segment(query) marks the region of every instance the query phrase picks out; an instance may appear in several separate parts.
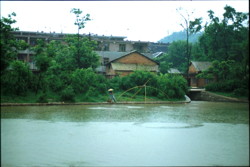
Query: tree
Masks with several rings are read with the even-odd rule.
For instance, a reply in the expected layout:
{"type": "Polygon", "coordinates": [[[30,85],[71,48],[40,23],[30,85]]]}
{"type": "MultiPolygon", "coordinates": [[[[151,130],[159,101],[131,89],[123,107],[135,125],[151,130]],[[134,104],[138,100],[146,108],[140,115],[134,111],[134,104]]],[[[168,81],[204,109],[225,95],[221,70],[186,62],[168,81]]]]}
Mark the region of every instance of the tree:
{"type": "Polygon", "coordinates": [[[79,62],[81,62],[80,58],[81,60],[80,46],[81,48],[80,43],[80,30],[84,28],[87,21],[90,21],[90,16],[91,15],[87,14],[84,16],[80,16],[82,13],[83,12],[79,9],[73,8],[71,11],[72,14],[73,12],[76,16],[76,19],[74,24],[76,25],[78,29],[77,38],[78,43],[77,44],[77,63],[79,68],[84,68],[82,67],[81,67],[81,63],[79,62]]]}
{"type": "Polygon", "coordinates": [[[168,73],[168,71],[173,65],[174,64],[170,62],[169,58],[170,56],[166,53],[156,58],[153,59],[158,62],[159,62],[160,66],[159,64],[159,71],[164,74],[167,73],[168,73]]]}
{"type": "Polygon", "coordinates": [[[247,43],[248,39],[247,35],[249,31],[247,27],[244,26],[245,22],[248,18],[247,13],[237,12],[236,13],[235,9],[229,6],[224,6],[225,12],[223,15],[223,19],[221,21],[218,17],[214,16],[214,12],[211,10],[208,11],[208,15],[210,19],[210,23],[205,25],[205,29],[204,33],[199,40],[201,48],[206,56],[211,60],[217,60],[221,61],[226,60],[231,60],[242,61],[245,56],[241,53],[242,49],[246,50],[245,45],[242,43],[247,43]]]}
{"type": "Polygon", "coordinates": [[[72,36],[68,36],[65,40],[66,44],[67,42],[67,48],[65,49],[69,49],[71,55],[72,55],[76,65],[77,65],[77,68],[88,68],[90,67],[94,69],[99,65],[99,58],[98,56],[93,50],[96,45],[96,43],[95,41],[91,41],[87,38],[82,38],[78,40],[74,35],[72,36]]]}
{"type": "Polygon", "coordinates": [[[185,69],[186,73],[188,79],[189,78],[188,75],[189,66],[190,62],[190,50],[191,50],[189,46],[189,38],[192,33],[195,33],[201,30],[202,27],[201,26],[202,18],[198,18],[193,21],[190,20],[190,15],[186,10],[186,16],[183,16],[185,15],[181,13],[182,8],[180,8],[175,10],[180,14],[184,21],[185,22],[180,24],[184,30],[185,32],[186,30],[186,57],[185,55],[186,59],[186,71],[185,69]]]}
{"type": "Polygon", "coordinates": [[[2,91],[9,94],[18,95],[22,95],[26,93],[28,91],[32,84],[31,81],[32,74],[30,70],[29,71],[29,66],[25,63],[21,61],[17,60],[13,61],[12,61],[10,65],[10,70],[6,73],[4,73],[1,77],[1,91],[2,91]]]}
{"type": "Polygon", "coordinates": [[[51,64],[51,58],[53,57],[54,53],[48,52],[48,46],[49,44],[43,40],[39,39],[37,41],[37,45],[32,48],[32,49],[35,53],[35,62],[37,69],[38,67],[38,72],[37,85],[35,91],[37,94],[38,92],[39,87],[43,89],[43,93],[44,91],[45,93],[47,84],[45,80],[45,74],[48,70],[51,64]]]}
{"type": "Polygon", "coordinates": [[[2,17],[0,21],[0,33],[1,51],[1,74],[9,67],[10,63],[16,59],[17,57],[17,51],[19,50],[23,50],[28,47],[26,42],[21,40],[22,41],[16,41],[16,40],[11,33],[13,31],[19,30],[17,29],[19,28],[14,28],[13,29],[12,24],[16,23],[16,19],[15,21],[12,17],[15,17],[16,15],[14,12],[13,13],[8,15],[8,18],[2,17]]]}
{"type": "MultiPolygon", "coordinates": [[[[186,72],[186,64],[187,60],[186,53],[186,41],[175,41],[171,43],[168,48],[168,53],[166,58],[166,62],[171,62],[171,66],[172,68],[176,68],[183,72],[186,72]]],[[[189,47],[191,47],[191,44],[189,44],[189,47]]]]}
{"type": "MultiPolygon", "coordinates": [[[[181,76],[180,75],[164,74],[165,75],[161,74],[163,75],[158,76],[157,81],[158,79],[157,84],[158,88],[162,91],[165,92],[165,96],[168,96],[165,98],[183,98],[185,94],[186,94],[188,89],[187,85],[187,81],[181,76]]],[[[161,92],[159,92],[158,96],[159,96],[161,92]]]]}
{"type": "MultiPolygon", "coordinates": [[[[162,55],[162,56],[155,58],[156,61],[160,63],[159,70],[160,68],[160,72],[164,74],[167,73],[170,68],[176,68],[182,72],[185,73],[186,71],[186,64],[187,60],[186,53],[186,41],[180,40],[179,41],[175,41],[171,43],[168,47],[168,53],[162,55]]],[[[192,44],[189,44],[189,50],[191,50],[192,44]]]]}
{"type": "Polygon", "coordinates": [[[236,12],[236,10],[229,6],[225,6],[224,9],[225,11],[221,20],[213,14],[215,13],[211,10],[208,11],[208,15],[210,19],[210,23],[207,23],[204,28],[204,32],[199,41],[200,49],[209,61],[213,61],[213,67],[208,71],[201,74],[200,77],[203,76],[211,77],[211,74],[217,77],[218,83],[214,83],[207,87],[211,90],[220,90],[241,92],[248,92],[249,88],[249,34],[248,21],[249,20],[248,13],[236,12]]]}

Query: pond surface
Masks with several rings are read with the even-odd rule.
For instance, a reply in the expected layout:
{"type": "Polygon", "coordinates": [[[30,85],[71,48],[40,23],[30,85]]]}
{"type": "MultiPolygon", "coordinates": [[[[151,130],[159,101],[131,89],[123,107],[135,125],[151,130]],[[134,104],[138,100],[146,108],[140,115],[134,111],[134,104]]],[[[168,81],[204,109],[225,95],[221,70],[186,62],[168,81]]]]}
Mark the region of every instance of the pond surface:
{"type": "Polygon", "coordinates": [[[234,166],[249,165],[249,105],[245,103],[220,103],[210,102],[194,101],[189,104],[147,105],[108,105],[96,106],[92,105],[52,106],[37,106],[1,107],[1,166],[5,167],[20,166],[113,166],[234,166]]]}

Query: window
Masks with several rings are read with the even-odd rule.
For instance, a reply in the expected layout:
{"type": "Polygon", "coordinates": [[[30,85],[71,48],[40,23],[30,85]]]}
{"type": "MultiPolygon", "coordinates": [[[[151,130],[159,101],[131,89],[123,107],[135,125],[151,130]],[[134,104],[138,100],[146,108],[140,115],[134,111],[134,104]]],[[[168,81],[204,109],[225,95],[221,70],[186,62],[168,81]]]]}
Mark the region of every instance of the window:
{"type": "Polygon", "coordinates": [[[109,51],[109,44],[104,44],[104,51],[109,51]]]}
{"type": "Polygon", "coordinates": [[[31,46],[35,46],[37,44],[36,39],[32,38],[31,40],[30,38],[30,44],[31,46]]]}
{"type": "Polygon", "coordinates": [[[125,52],[126,50],[126,44],[119,44],[119,51],[121,52],[125,52]]]}
{"type": "Polygon", "coordinates": [[[105,58],[104,57],[103,62],[105,66],[108,62],[109,64],[109,58],[105,58]]]}
{"type": "Polygon", "coordinates": [[[135,50],[140,51],[138,52],[143,52],[143,46],[141,45],[137,45],[135,48],[135,50]]]}
{"type": "Polygon", "coordinates": [[[18,60],[25,62],[27,61],[27,55],[25,54],[18,54],[17,59],[18,57],[18,60]]]}

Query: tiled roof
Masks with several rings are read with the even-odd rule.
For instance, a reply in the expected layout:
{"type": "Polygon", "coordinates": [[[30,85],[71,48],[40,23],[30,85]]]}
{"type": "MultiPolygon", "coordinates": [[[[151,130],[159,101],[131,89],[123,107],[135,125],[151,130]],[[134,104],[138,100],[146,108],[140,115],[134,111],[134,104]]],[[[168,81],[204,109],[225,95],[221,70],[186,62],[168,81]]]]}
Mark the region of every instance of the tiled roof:
{"type": "Polygon", "coordinates": [[[133,53],[136,53],[150,60],[151,61],[157,63],[155,64],[159,64],[159,63],[150,58],[150,57],[143,54],[135,50],[136,51],[132,51],[116,59],[110,61],[109,63],[111,63],[118,60],[119,59],[127,56],[133,53]]]}
{"type": "Polygon", "coordinates": [[[204,71],[208,69],[212,64],[211,62],[205,62],[191,61],[192,65],[193,64],[197,71],[204,71]]]}
{"type": "MultiPolygon", "coordinates": [[[[109,58],[109,62],[113,61],[114,60],[118,59],[131,53],[133,52],[125,52],[109,51],[95,51],[98,55],[100,57],[105,58],[109,58]]],[[[106,67],[104,66],[106,65],[102,65],[96,68],[97,73],[98,72],[105,72],[106,67]]],[[[155,61],[150,58],[152,58],[152,54],[150,53],[143,53],[144,56],[152,60],[153,61],[155,61]]],[[[130,67],[131,69],[133,68],[131,67],[130,67]]],[[[153,71],[155,71],[154,69],[153,71]]]]}
{"type": "Polygon", "coordinates": [[[168,73],[175,74],[181,74],[181,73],[178,69],[172,68],[171,67],[168,71],[168,73]]]}
{"type": "Polygon", "coordinates": [[[109,61],[111,61],[115,59],[119,58],[129,53],[130,52],[122,52],[108,51],[95,51],[99,56],[105,58],[109,58],[109,61]]]}
{"type": "Polygon", "coordinates": [[[164,53],[162,52],[157,52],[153,54],[152,57],[155,58],[162,55],[164,53]]]}
{"type": "Polygon", "coordinates": [[[111,67],[112,65],[113,70],[124,71],[134,71],[138,70],[149,71],[158,71],[158,67],[157,65],[153,66],[146,65],[132,64],[116,63],[111,63],[111,67]]]}
{"type": "MultiPolygon", "coordinates": [[[[124,52],[108,51],[95,51],[99,56],[105,58],[109,58],[109,61],[112,61],[126,55],[130,54],[132,52],[124,52]]],[[[142,54],[151,59],[153,57],[151,53],[142,53],[142,54]]]]}

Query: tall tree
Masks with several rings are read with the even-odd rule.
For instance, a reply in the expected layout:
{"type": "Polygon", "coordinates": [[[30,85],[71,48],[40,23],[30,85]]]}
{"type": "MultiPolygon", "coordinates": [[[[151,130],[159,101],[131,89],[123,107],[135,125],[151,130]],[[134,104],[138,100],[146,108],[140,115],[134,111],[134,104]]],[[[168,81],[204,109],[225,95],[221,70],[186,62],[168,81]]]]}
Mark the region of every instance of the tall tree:
{"type": "Polygon", "coordinates": [[[84,28],[87,21],[90,21],[90,16],[91,15],[87,14],[83,16],[81,16],[82,12],[80,9],[73,8],[71,11],[71,13],[74,13],[76,17],[75,23],[74,23],[77,27],[78,30],[77,35],[78,42],[77,49],[77,59],[78,67],[81,67],[80,62],[81,57],[80,48],[80,30],[84,28]]]}
{"type": "Polygon", "coordinates": [[[216,87],[220,84],[226,84],[223,86],[231,88],[226,90],[234,91],[239,92],[235,89],[241,89],[240,93],[241,92],[248,92],[249,88],[249,26],[248,28],[249,18],[248,13],[236,12],[236,10],[229,6],[225,6],[224,9],[225,11],[222,18],[220,19],[213,14],[215,13],[211,10],[208,11],[208,15],[210,19],[210,23],[206,24],[204,34],[200,38],[199,42],[201,47],[202,52],[207,56],[208,60],[213,61],[213,68],[203,74],[209,73],[215,75],[220,82],[216,87]],[[237,83],[236,86],[237,87],[230,85],[227,81],[232,80],[232,83],[237,83]]]}
{"type": "Polygon", "coordinates": [[[43,88],[42,89],[45,93],[47,84],[45,80],[45,74],[48,70],[51,64],[51,58],[53,57],[54,53],[48,51],[49,45],[46,41],[39,39],[37,41],[37,45],[32,48],[32,49],[35,53],[35,62],[36,66],[38,69],[38,75],[37,84],[35,90],[36,93],[38,93],[39,88],[43,88]]]}
{"type": "Polygon", "coordinates": [[[11,15],[10,13],[6,19],[6,17],[2,17],[0,21],[0,30],[1,54],[1,75],[7,69],[11,62],[15,60],[17,57],[18,50],[23,50],[28,47],[26,42],[21,40],[19,41],[17,41],[11,33],[12,31],[16,31],[19,29],[17,28],[13,28],[12,25],[17,22],[12,18],[16,16],[17,15],[13,12],[11,15]]]}
{"type": "Polygon", "coordinates": [[[244,56],[241,53],[243,45],[248,41],[248,35],[249,30],[245,23],[248,19],[247,13],[237,12],[236,13],[235,9],[229,6],[224,6],[225,12],[223,15],[223,19],[221,21],[218,17],[214,16],[214,12],[211,10],[208,11],[208,15],[210,19],[210,24],[205,25],[205,29],[204,33],[201,37],[199,42],[201,47],[203,51],[207,56],[210,60],[217,60],[221,61],[226,60],[231,60],[242,61],[244,56]]]}
{"type": "Polygon", "coordinates": [[[69,49],[69,53],[73,56],[73,60],[75,61],[77,66],[76,67],[81,69],[82,68],[90,68],[95,69],[99,64],[99,58],[97,54],[93,51],[96,46],[96,42],[95,41],[91,41],[87,38],[81,38],[78,40],[74,35],[72,36],[68,36],[65,40],[67,44],[68,48],[65,49],[69,49]]]}
{"type": "MultiPolygon", "coordinates": [[[[189,38],[192,33],[196,33],[197,32],[201,29],[201,24],[200,26],[202,19],[200,18],[196,19],[193,21],[190,20],[191,15],[190,15],[186,10],[186,15],[183,14],[183,12],[182,8],[178,8],[180,9],[176,9],[176,10],[180,15],[184,21],[184,22],[180,24],[182,28],[183,28],[186,33],[186,71],[185,69],[186,73],[188,79],[188,71],[190,62],[191,50],[190,52],[191,48],[189,46],[189,38]]],[[[190,13],[192,14],[194,12],[190,13]]]]}

